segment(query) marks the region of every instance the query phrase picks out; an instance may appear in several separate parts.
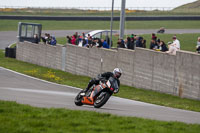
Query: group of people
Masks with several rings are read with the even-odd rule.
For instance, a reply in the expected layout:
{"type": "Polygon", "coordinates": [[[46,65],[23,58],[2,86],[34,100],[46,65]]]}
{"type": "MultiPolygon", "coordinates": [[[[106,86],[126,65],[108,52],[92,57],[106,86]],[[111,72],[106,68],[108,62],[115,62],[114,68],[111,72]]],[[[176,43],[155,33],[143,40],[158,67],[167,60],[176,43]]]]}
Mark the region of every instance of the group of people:
{"type": "Polygon", "coordinates": [[[57,44],[57,40],[56,40],[55,36],[51,36],[51,35],[47,33],[46,32],[44,37],[41,37],[42,41],[46,44],[53,45],[55,46],[57,44]]]}
{"type": "Polygon", "coordinates": [[[106,36],[106,39],[95,38],[91,38],[93,37],[89,35],[91,34],[88,34],[87,37],[83,31],[82,35],[79,35],[77,31],[74,35],[70,36],[66,36],[67,40],[67,43],[74,45],[77,45],[82,47],[86,47],[90,48],[95,46],[96,47],[100,48],[101,47],[106,48],[110,48],[110,42],[109,42],[110,40],[108,36],[106,36]]]}
{"type": "MultiPolygon", "coordinates": [[[[94,46],[99,48],[101,47],[105,48],[109,48],[113,45],[111,44],[110,46],[110,40],[108,36],[106,36],[106,39],[94,38],[93,38],[88,34],[86,37],[85,33],[82,33],[82,35],[78,35],[77,31],[73,36],[69,36],[65,37],[69,40],[66,41],[70,44],[77,45],[84,47],[89,47],[87,48],[94,47],[94,46]]],[[[176,51],[180,50],[180,41],[178,40],[176,35],[175,34],[172,38],[172,42],[168,42],[167,44],[162,40],[158,39],[155,33],[152,33],[151,36],[150,49],[158,51],[165,52],[172,55],[176,55],[176,51]]],[[[142,36],[138,36],[133,34],[131,34],[130,38],[129,36],[124,40],[120,38],[118,39],[117,44],[117,48],[125,48],[133,50],[137,47],[146,48],[146,41],[142,36]]],[[[198,37],[198,39],[196,49],[197,52],[200,53],[200,37],[198,37]]]]}
{"type": "MultiPolygon", "coordinates": [[[[168,48],[164,41],[161,40],[157,38],[156,34],[154,33],[152,33],[151,39],[150,46],[149,48],[153,50],[164,52],[174,55],[175,55],[177,50],[180,50],[180,41],[175,37],[177,36],[173,36],[173,42],[168,42],[168,48]]],[[[124,48],[133,49],[134,51],[135,47],[147,48],[146,47],[146,41],[143,37],[132,34],[131,37],[126,37],[128,38],[124,41],[123,39],[118,39],[117,46],[119,48],[124,48]]]]}
{"type": "Polygon", "coordinates": [[[120,38],[118,39],[117,44],[117,48],[125,48],[134,50],[136,48],[134,47],[139,47],[146,48],[146,40],[142,38],[144,37],[133,35],[135,34],[131,34],[131,36],[126,38],[125,40],[124,40],[120,38]]]}
{"type": "Polygon", "coordinates": [[[151,49],[164,52],[174,55],[176,55],[176,51],[180,50],[180,42],[177,38],[175,34],[172,38],[173,40],[172,42],[168,42],[168,47],[165,43],[165,42],[159,39],[156,38],[158,37],[154,34],[156,33],[152,33],[152,39],[150,45],[150,49],[151,49]]]}

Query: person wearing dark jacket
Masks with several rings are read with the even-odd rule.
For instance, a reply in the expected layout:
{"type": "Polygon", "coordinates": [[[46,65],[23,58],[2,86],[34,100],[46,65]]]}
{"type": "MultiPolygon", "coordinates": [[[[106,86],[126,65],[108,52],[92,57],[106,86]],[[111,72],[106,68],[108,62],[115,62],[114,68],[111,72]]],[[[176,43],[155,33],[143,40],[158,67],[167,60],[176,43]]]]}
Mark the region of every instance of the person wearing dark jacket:
{"type": "Polygon", "coordinates": [[[164,41],[161,41],[160,44],[160,51],[164,52],[169,50],[168,49],[164,41]]]}
{"type": "Polygon", "coordinates": [[[155,40],[153,39],[152,38],[150,45],[150,49],[155,49],[153,50],[157,49],[158,46],[155,40]]]}
{"type": "Polygon", "coordinates": [[[124,40],[122,39],[118,39],[117,46],[117,48],[125,48],[124,40]]]}
{"type": "Polygon", "coordinates": [[[128,49],[132,49],[133,51],[134,47],[134,43],[132,42],[130,37],[127,37],[127,47],[128,49]]]}
{"type": "Polygon", "coordinates": [[[54,45],[55,46],[57,42],[56,38],[53,36],[52,36],[50,41],[50,45],[54,45]]]}
{"type": "MultiPolygon", "coordinates": [[[[94,84],[97,85],[99,84],[99,81],[103,80],[107,80],[111,77],[113,77],[117,80],[118,84],[119,88],[120,87],[120,83],[119,78],[121,77],[122,71],[120,68],[116,68],[112,71],[114,72],[106,72],[98,75],[97,78],[94,78],[90,80],[90,83],[89,81],[87,88],[83,91],[87,92],[94,84]]],[[[116,93],[120,90],[118,88],[115,93],[116,93]]]]}
{"type": "Polygon", "coordinates": [[[136,41],[136,47],[143,47],[142,43],[143,37],[138,37],[136,41]]]}

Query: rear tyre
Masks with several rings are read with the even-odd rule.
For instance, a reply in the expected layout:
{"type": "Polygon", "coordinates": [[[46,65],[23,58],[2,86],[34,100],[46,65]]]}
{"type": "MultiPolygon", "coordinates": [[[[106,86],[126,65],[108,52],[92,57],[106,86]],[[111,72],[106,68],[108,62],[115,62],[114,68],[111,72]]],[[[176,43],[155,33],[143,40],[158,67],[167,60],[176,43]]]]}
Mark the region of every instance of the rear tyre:
{"type": "Polygon", "coordinates": [[[82,100],[83,96],[79,95],[85,91],[81,90],[83,91],[79,92],[77,96],[76,96],[74,101],[75,105],[80,106],[82,106],[83,105],[82,100]]]}
{"type": "Polygon", "coordinates": [[[101,92],[104,94],[100,94],[96,99],[94,103],[94,107],[96,108],[100,108],[101,107],[107,102],[111,95],[107,92],[101,92]]]}

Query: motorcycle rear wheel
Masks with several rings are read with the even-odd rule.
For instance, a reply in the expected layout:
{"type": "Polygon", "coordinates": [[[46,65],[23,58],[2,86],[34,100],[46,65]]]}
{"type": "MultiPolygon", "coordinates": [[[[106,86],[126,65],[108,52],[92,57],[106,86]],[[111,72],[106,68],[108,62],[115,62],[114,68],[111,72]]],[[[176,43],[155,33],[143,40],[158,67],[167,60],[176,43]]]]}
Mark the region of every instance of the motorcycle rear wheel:
{"type": "Polygon", "coordinates": [[[107,102],[111,95],[107,92],[102,92],[104,93],[101,97],[101,94],[98,96],[94,103],[94,107],[96,108],[100,108],[101,107],[107,102]]]}
{"type": "Polygon", "coordinates": [[[80,94],[84,92],[82,91],[80,92],[79,92],[77,96],[76,96],[74,101],[75,105],[80,106],[82,106],[83,105],[82,100],[82,96],[80,94]]]}

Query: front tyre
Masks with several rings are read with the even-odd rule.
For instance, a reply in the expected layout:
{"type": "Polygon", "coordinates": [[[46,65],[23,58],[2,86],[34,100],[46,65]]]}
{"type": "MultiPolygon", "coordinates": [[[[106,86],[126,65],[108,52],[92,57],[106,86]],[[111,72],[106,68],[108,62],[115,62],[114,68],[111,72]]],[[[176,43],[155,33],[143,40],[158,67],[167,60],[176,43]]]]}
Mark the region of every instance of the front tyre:
{"type": "Polygon", "coordinates": [[[76,96],[74,101],[75,105],[80,106],[82,106],[83,105],[82,100],[83,96],[79,95],[85,91],[80,91],[82,92],[79,92],[77,96],[76,96]]]}
{"type": "Polygon", "coordinates": [[[111,95],[107,92],[102,92],[96,99],[94,103],[94,107],[96,108],[100,108],[102,106],[107,102],[111,95]]]}

